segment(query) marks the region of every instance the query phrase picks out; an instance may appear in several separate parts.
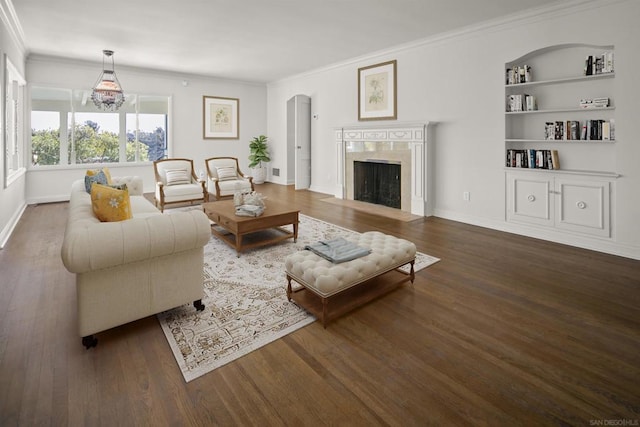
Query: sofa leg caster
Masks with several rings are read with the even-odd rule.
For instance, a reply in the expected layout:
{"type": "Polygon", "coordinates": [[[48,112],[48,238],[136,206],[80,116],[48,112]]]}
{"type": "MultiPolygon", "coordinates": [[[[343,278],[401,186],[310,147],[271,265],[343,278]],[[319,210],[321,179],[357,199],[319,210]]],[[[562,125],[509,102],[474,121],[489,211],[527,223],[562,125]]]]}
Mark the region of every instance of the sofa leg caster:
{"type": "Polygon", "coordinates": [[[202,302],[202,300],[197,300],[193,302],[193,304],[197,311],[203,311],[205,307],[205,306],[202,302]]]}
{"type": "Polygon", "coordinates": [[[82,344],[86,347],[84,348],[88,349],[92,347],[96,347],[98,340],[93,335],[89,335],[82,338],[82,344]]]}

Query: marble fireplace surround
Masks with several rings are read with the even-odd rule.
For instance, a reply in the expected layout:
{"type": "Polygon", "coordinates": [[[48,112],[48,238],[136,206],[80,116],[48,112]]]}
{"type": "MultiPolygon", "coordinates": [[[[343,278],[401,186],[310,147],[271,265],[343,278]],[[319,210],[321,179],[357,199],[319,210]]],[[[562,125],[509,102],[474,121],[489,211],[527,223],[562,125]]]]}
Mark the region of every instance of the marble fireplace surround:
{"type": "Polygon", "coordinates": [[[401,167],[401,210],[417,215],[426,216],[432,215],[432,205],[429,198],[431,191],[430,166],[432,146],[431,130],[434,123],[424,123],[386,124],[347,126],[335,130],[338,159],[338,183],[342,192],[336,196],[350,200],[354,200],[354,169],[353,165],[354,161],[368,161],[373,160],[400,163],[401,167]]]}

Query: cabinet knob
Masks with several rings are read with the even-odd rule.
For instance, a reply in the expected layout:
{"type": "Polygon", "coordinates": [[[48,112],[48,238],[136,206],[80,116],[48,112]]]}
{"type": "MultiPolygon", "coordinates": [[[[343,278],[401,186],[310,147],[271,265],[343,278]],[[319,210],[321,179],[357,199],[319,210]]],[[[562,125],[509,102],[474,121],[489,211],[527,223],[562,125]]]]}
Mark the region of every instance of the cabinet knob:
{"type": "Polygon", "coordinates": [[[576,203],[576,206],[580,209],[585,209],[587,205],[586,204],[585,202],[581,201],[580,201],[576,203]]]}
{"type": "Polygon", "coordinates": [[[534,202],[536,199],[534,195],[529,195],[528,194],[527,199],[529,202],[534,202]]]}

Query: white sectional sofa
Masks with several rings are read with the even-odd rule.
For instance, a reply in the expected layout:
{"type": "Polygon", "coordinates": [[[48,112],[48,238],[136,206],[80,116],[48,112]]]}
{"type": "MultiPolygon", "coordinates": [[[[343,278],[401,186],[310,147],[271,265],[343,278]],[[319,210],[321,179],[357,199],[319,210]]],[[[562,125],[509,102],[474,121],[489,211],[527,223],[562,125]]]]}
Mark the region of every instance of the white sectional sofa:
{"type": "Polygon", "coordinates": [[[61,252],[62,260],[68,271],[76,274],[78,325],[83,345],[88,348],[96,345],[97,341],[93,334],[191,302],[199,311],[204,308],[201,301],[203,294],[203,248],[210,238],[210,222],[202,211],[196,210],[163,214],[143,197],[142,180],[137,177],[113,178],[113,183],[127,183],[133,219],[117,222],[100,222],[93,213],[90,194],[85,191],[84,180],[73,182],[70,199],[68,220],[61,252]]]}

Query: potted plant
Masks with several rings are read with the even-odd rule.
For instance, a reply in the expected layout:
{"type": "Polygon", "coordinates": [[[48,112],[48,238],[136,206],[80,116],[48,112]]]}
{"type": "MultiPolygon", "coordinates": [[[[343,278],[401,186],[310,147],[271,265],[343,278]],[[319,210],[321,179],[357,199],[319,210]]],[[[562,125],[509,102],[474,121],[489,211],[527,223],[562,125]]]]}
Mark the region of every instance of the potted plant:
{"type": "Polygon", "coordinates": [[[263,165],[263,162],[268,162],[271,160],[268,153],[267,136],[261,135],[253,138],[250,142],[249,168],[252,169],[253,182],[257,184],[263,184],[266,178],[266,166],[263,165]]]}

